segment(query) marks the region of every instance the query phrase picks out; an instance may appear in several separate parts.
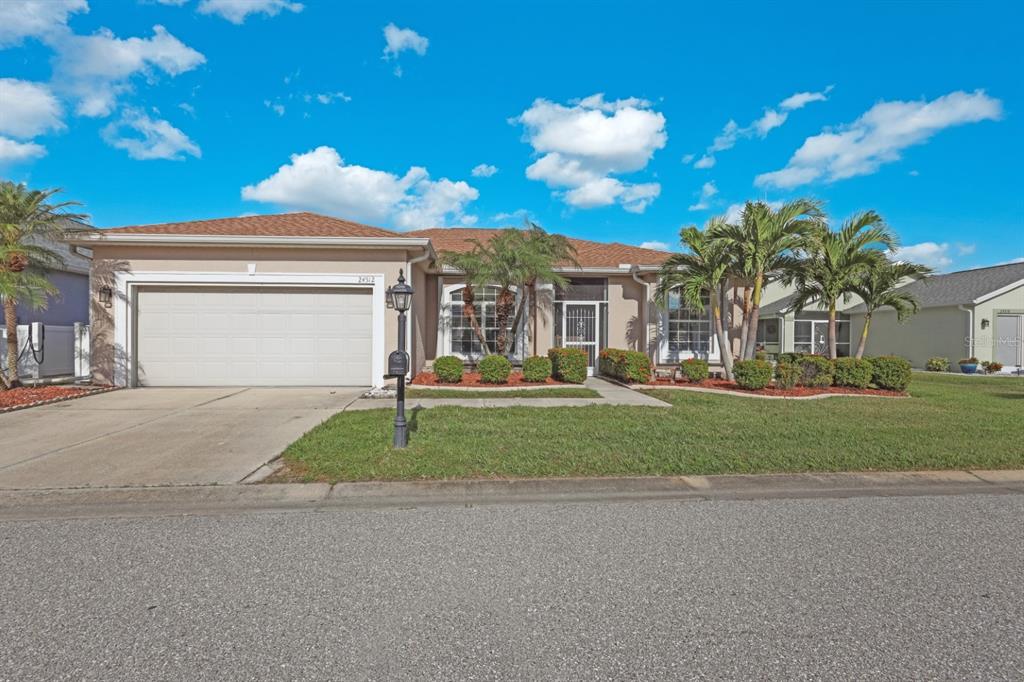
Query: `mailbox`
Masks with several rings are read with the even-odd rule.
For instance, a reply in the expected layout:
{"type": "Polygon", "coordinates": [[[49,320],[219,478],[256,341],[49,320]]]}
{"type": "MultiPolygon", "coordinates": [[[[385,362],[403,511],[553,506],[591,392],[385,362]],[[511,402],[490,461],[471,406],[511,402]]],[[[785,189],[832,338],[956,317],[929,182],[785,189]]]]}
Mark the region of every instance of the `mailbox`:
{"type": "Polygon", "coordinates": [[[392,378],[406,375],[408,373],[410,364],[409,353],[397,350],[389,354],[387,366],[387,376],[392,378]]]}

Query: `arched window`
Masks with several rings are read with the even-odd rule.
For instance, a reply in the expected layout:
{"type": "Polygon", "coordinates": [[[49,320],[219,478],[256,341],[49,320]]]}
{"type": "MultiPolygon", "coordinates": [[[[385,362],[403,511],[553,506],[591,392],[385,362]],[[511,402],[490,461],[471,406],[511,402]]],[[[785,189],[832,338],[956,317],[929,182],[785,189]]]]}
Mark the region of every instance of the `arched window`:
{"type": "MultiPolygon", "coordinates": [[[[463,286],[447,289],[448,329],[448,347],[445,352],[465,358],[477,357],[484,354],[481,342],[476,332],[472,327],[469,316],[465,314],[465,305],[463,301],[463,286]]],[[[474,288],[474,308],[477,320],[486,338],[490,352],[496,352],[496,342],[499,329],[495,312],[495,305],[500,289],[497,285],[474,288]]],[[[516,350],[517,335],[509,329],[506,351],[512,355],[516,350]]],[[[508,324],[512,324],[513,320],[509,319],[508,324]]]]}

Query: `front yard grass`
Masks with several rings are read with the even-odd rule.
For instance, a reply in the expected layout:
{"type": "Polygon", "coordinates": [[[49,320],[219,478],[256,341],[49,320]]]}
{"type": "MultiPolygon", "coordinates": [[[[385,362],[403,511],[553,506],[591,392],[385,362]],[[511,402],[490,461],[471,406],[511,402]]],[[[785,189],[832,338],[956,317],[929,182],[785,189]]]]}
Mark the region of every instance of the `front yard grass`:
{"type": "Polygon", "coordinates": [[[810,401],[758,400],[742,397],[656,389],[649,393],[673,405],[671,409],[602,405],[566,408],[473,408],[439,407],[416,411],[411,420],[410,447],[397,451],[390,448],[393,409],[338,413],[288,447],[283,456],[288,466],[278,480],[340,481],[475,478],[715,474],[820,471],[911,470],[1024,468],[1024,380],[915,374],[908,399],[841,397],[810,401]]]}
{"type": "Polygon", "coordinates": [[[467,389],[435,388],[408,388],[406,394],[407,398],[458,398],[462,399],[501,398],[600,398],[600,394],[593,389],[578,387],[556,387],[552,388],[522,389],[491,390],[480,388],[467,389]]]}

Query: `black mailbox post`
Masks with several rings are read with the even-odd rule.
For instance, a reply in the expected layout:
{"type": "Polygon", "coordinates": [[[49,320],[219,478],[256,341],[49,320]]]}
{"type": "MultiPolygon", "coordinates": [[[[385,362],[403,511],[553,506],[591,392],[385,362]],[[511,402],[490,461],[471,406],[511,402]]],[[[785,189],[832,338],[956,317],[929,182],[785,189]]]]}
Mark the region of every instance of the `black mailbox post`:
{"type": "Polygon", "coordinates": [[[409,355],[406,351],[406,313],[410,308],[413,288],[407,284],[402,270],[400,270],[397,284],[387,289],[387,306],[398,311],[398,349],[390,354],[388,360],[388,375],[397,379],[397,400],[393,442],[394,448],[405,448],[408,443],[408,427],[405,416],[405,387],[406,375],[409,371],[410,365],[409,355]]]}

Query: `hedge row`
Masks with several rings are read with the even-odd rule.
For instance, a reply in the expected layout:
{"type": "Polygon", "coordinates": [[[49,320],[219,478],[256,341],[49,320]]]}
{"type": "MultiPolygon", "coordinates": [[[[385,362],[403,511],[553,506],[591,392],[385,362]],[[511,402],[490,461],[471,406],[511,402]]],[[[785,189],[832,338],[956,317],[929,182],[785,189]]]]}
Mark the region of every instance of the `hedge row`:
{"type": "Polygon", "coordinates": [[[785,353],[780,356],[774,371],[777,388],[791,388],[797,385],[817,387],[839,386],[857,388],[866,388],[873,384],[880,389],[898,391],[904,391],[912,380],[911,365],[906,359],[895,356],[881,356],[869,359],[847,357],[831,360],[822,356],[807,354],[785,353]]]}
{"type": "Polygon", "coordinates": [[[600,373],[626,383],[649,383],[652,375],[652,365],[648,356],[641,352],[636,351],[607,348],[599,352],[599,369],[600,373]]]}

